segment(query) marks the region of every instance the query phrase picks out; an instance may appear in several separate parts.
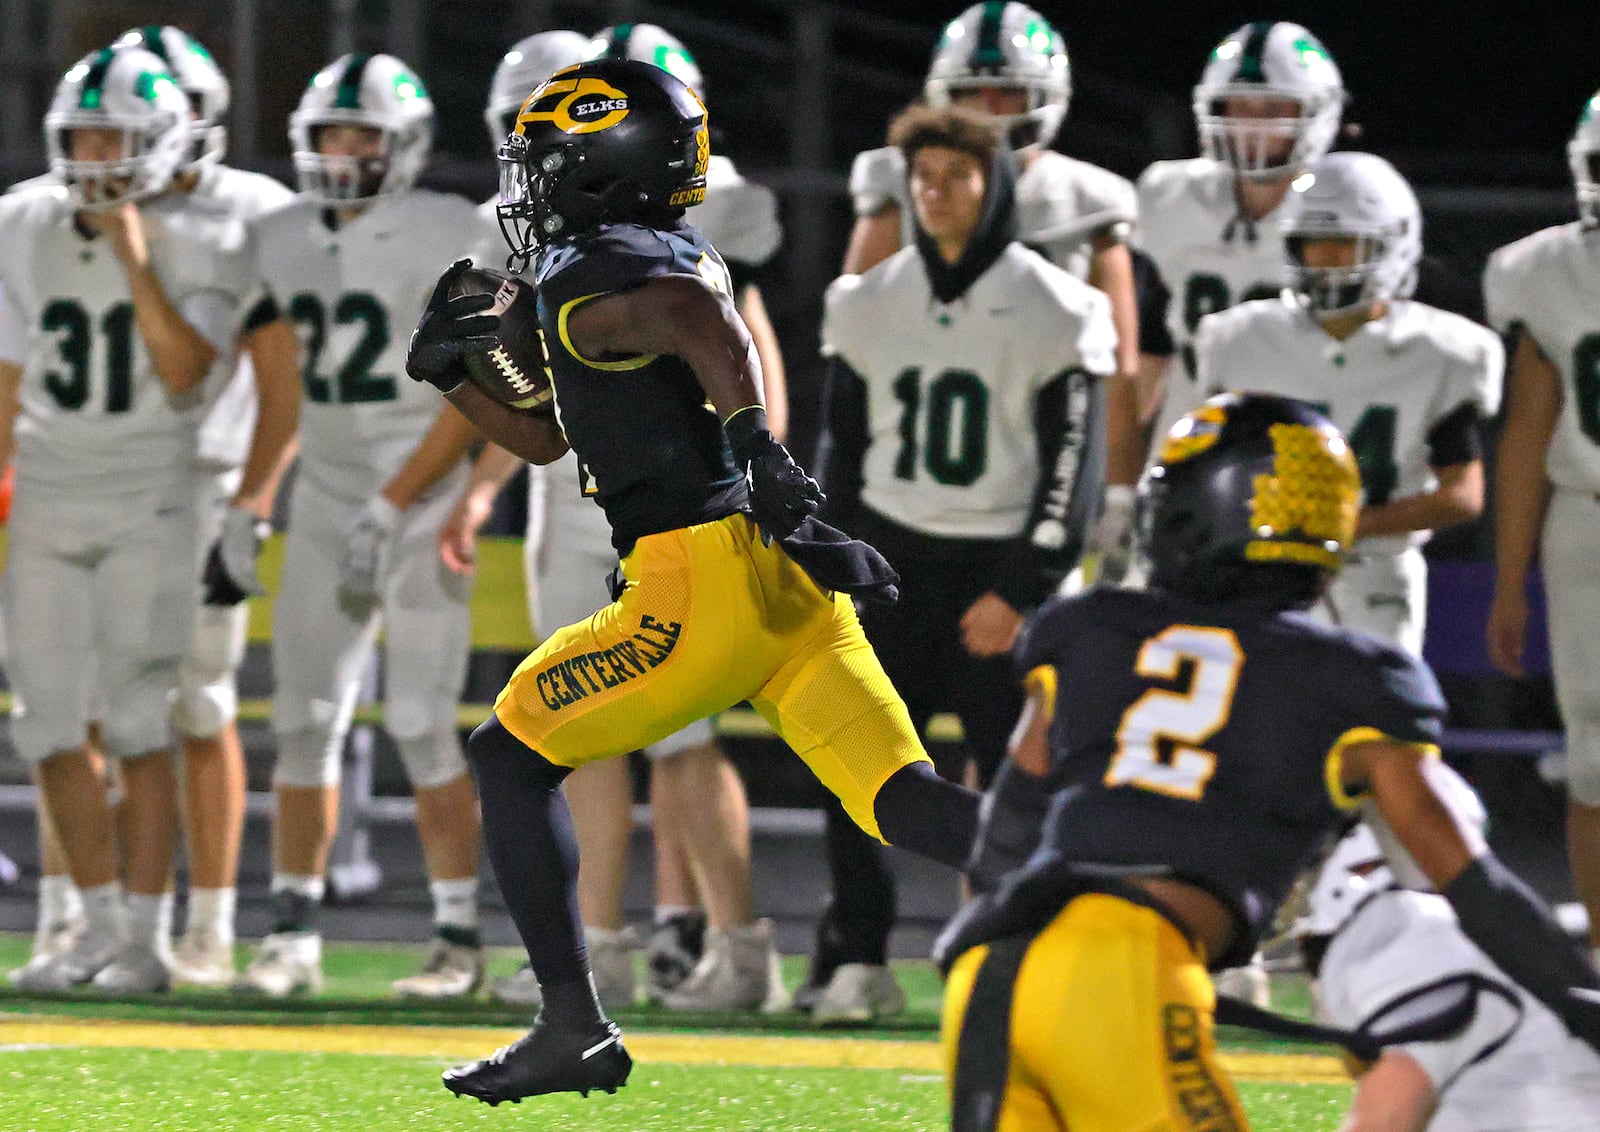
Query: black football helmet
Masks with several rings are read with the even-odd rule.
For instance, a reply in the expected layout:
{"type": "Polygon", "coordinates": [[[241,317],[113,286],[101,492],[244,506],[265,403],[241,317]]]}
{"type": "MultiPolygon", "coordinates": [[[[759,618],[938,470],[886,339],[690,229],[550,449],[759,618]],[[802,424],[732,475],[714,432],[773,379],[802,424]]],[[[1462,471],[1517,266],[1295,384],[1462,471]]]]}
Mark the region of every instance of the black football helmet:
{"type": "Polygon", "coordinates": [[[558,71],[527,97],[499,154],[501,186],[498,216],[514,262],[525,265],[540,243],[607,223],[636,222],[663,225],[672,223],[688,207],[704,200],[710,145],[705,106],[689,86],[663,68],[629,59],[598,59],[558,71]]]}
{"type": "Polygon", "coordinates": [[[1341,566],[1354,538],[1361,497],[1359,470],[1348,444],[1336,427],[1307,404],[1287,398],[1256,394],[1223,394],[1179,420],[1166,437],[1146,480],[1142,534],[1153,586],[1199,600],[1261,599],[1277,607],[1305,606],[1315,599],[1341,566]]]}

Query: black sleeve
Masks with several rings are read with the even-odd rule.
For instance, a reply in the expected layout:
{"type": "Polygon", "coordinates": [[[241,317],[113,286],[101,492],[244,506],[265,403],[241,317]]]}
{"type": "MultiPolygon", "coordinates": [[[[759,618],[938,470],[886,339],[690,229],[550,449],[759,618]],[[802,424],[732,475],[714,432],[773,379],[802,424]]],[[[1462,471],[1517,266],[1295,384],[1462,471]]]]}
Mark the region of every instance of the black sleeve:
{"type": "Polygon", "coordinates": [[[820,444],[820,465],[823,471],[823,486],[827,496],[825,517],[828,522],[849,531],[853,526],[860,507],[864,458],[869,445],[867,388],[865,380],[842,359],[836,356],[829,359],[825,387],[826,421],[820,444]]]}
{"type": "Polygon", "coordinates": [[[1073,597],[1055,596],[1048,598],[1027,620],[1012,651],[1013,666],[1019,681],[1035,668],[1054,663],[1069,651],[1078,607],[1090,599],[1090,595],[1078,595],[1073,597]]]}
{"type": "Polygon", "coordinates": [[[1434,468],[1445,468],[1467,463],[1480,459],[1482,455],[1481,416],[1477,405],[1470,401],[1464,401],[1434,425],[1426,436],[1429,452],[1428,464],[1434,468]]]}
{"type": "Polygon", "coordinates": [[[1176,350],[1166,321],[1171,295],[1153,260],[1135,248],[1132,254],[1141,353],[1159,357],[1170,357],[1176,350]]]}
{"type": "Polygon", "coordinates": [[[247,314],[242,325],[242,333],[249,334],[283,317],[283,312],[273,296],[267,292],[247,314]]]}
{"type": "Polygon", "coordinates": [[[742,296],[745,288],[752,285],[761,288],[764,292],[770,289],[770,285],[775,272],[777,257],[775,256],[760,264],[753,264],[739,260],[725,260],[735,297],[742,296]]]}
{"type": "Polygon", "coordinates": [[[1436,745],[1441,741],[1444,720],[1448,711],[1441,688],[1428,665],[1395,646],[1370,638],[1363,638],[1342,649],[1340,657],[1327,659],[1331,687],[1337,688],[1343,699],[1345,718],[1350,729],[1372,729],[1397,742],[1436,745]]]}
{"type": "Polygon", "coordinates": [[[1076,367],[1056,376],[1040,393],[1035,404],[1035,424],[1040,472],[1027,524],[993,582],[992,590],[1018,611],[1030,610],[1052,594],[1079,560],[1105,483],[1107,432],[1104,381],[1076,367]]]}

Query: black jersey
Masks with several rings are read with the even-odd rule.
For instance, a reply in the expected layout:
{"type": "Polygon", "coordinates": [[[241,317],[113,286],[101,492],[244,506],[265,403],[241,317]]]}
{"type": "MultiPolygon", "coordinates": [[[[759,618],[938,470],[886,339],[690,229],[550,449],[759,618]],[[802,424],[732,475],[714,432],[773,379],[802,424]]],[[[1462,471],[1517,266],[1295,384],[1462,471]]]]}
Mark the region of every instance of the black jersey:
{"type": "Polygon", "coordinates": [[[714,248],[691,225],[663,231],[636,225],[611,225],[543,247],[537,262],[540,321],[546,341],[559,421],[582,466],[582,491],[596,496],[611,525],[613,545],[624,555],[641,536],[722,518],[745,507],[746,483],[735,465],[718,417],[690,367],[677,357],[651,355],[586,358],[574,348],[566,331],[572,311],[588,300],[635,287],[660,276],[692,275],[726,291],[728,271],[714,248]]]}
{"type": "Polygon", "coordinates": [[[1445,708],[1438,685],[1426,664],[1378,638],[1319,625],[1305,614],[1191,602],[1161,593],[1096,588],[1078,597],[1052,600],[1030,622],[1015,654],[1021,670],[1047,666],[1056,673],[1055,713],[1050,729],[1051,756],[1064,787],[1057,795],[1033,867],[1087,866],[1086,872],[1163,874],[1197,885],[1221,899],[1239,916],[1247,937],[1226,960],[1247,956],[1299,874],[1352,801],[1341,790],[1337,756],[1350,743],[1382,737],[1422,745],[1437,745],[1445,708]]]}

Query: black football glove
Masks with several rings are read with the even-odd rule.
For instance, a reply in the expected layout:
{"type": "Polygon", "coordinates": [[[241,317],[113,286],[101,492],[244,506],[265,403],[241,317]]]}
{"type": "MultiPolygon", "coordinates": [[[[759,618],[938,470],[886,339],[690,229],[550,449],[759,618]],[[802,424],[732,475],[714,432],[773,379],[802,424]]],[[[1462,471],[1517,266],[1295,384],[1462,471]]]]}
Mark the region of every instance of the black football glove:
{"type": "Polygon", "coordinates": [[[784,446],[778,443],[769,430],[764,409],[754,406],[738,411],[724,423],[735,459],[747,471],[752,515],[766,541],[788,538],[806,519],[817,512],[826,499],[818,483],[797,464],[784,446]]]}
{"type": "Polygon", "coordinates": [[[405,369],[412,379],[431,384],[444,393],[452,392],[468,378],[462,360],[465,354],[493,349],[498,343],[493,334],[500,322],[499,316],[480,313],[494,306],[495,297],[491,294],[476,294],[449,298],[450,290],[459,277],[472,266],[472,260],[465,258],[454,262],[441,276],[410,339],[405,369]]]}
{"type": "Polygon", "coordinates": [[[214,606],[233,606],[249,598],[266,593],[257,576],[257,557],[262,543],[271,530],[269,523],[240,508],[230,507],[226,514],[218,537],[209,550],[203,571],[204,604],[214,606]]]}

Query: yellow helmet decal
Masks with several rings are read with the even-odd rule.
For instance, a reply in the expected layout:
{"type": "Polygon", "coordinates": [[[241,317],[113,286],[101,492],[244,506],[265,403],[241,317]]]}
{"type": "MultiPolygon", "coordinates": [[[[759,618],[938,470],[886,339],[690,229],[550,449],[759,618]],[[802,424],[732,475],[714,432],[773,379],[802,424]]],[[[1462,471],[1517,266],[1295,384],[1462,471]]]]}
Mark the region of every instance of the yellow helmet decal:
{"type": "Polygon", "coordinates": [[[1217,442],[1227,419],[1227,408],[1225,404],[1208,403],[1182,417],[1174,424],[1164,440],[1158,455],[1158,461],[1165,466],[1180,463],[1201,454],[1217,442]]]}
{"type": "Polygon", "coordinates": [[[513,134],[524,136],[526,124],[547,121],[566,134],[590,134],[610,129],[624,120],[629,112],[629,96],[597,77],[567,78],[560,77],[577,68],[569,68],[552,77],[530,95],[519,112],[513,134]]]}
{"type": "Polygon", "coordinates": [[[1336,432],[1301,424],[1280,423],[1269,427],[1275,456],[1272,472],[1255,476],[1250,520],[1259,540],[1248,543],[1245,556],[1254,561],[1290,561],[1338,569],[1343,551],[1353,542],[1360,503],[1360,477],[1357,463],[1345,439],[1336,432]],[[1296,534],[1304,541],[1272,541],[1296,534]]]}

